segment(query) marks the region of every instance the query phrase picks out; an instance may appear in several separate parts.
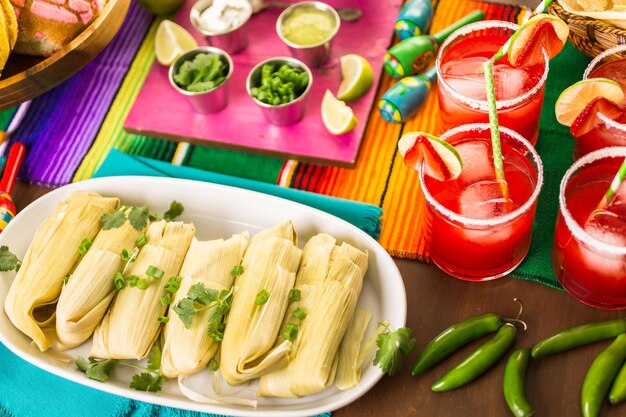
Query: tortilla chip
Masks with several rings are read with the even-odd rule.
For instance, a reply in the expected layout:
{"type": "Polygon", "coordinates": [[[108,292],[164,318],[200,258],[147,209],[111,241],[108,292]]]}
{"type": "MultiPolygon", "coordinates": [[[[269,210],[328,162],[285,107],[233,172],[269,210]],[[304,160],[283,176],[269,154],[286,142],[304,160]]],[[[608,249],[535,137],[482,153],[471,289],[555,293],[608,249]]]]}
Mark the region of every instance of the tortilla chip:
{"type": "Polygon", "coordinates": [[[11,49],[9,41],[9,37],[7,27],[7,18],[0,18],[0,75],[8,59],[11,49]]]}
{"type": "Polygon", "coordinates": [[[1,8],[5,17],[6,24],[6,28],[8,35],[10,48],[13,49],[17,40],[18,34],[18,24],[16,15],[13,6],[9,0],[0,0],[0,10],[1,8]]]}

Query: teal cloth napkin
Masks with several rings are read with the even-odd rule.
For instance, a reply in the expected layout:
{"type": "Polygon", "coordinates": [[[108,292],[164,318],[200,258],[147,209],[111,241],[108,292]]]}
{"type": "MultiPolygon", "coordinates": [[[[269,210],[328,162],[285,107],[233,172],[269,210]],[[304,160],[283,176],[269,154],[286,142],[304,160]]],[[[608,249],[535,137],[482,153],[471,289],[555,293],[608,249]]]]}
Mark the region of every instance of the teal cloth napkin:
{"type": "Polygon", "coordinates": [[[205,171],[190,167],[173,165],[170,163],[126,154],[112,148],[94,177],[101,177],[125,175],[172,177],[202,181],[237,187],[268,194],[290,200],[316,208],[334,215],[356,226],[376,239],[379,237],[381,228],[380,217],[382,213],[382,208],[372,205],[279,186],[258,181],[205,171]]]}

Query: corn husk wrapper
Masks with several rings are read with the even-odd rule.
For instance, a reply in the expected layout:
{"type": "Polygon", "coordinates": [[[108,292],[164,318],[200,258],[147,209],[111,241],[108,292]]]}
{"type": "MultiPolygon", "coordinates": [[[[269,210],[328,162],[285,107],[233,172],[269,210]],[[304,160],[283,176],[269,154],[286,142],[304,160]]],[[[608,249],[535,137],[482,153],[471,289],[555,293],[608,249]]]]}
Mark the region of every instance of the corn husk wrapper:
{"type": "Polygon", "coordinates": [[[597,11],[586,11],[578,4],[577,0],[559,0],[559,4],[567,11],[574,14],[585,17],[602,20],[619,28],[626,29],[626,10],[623,5],[615,5],[613,10],[597,11]]]}
{"type": "Polygon", "coordinates": [[[119,199],[102,197],[95,192],[73,193],[67,200],[59,204],[51,216],[46,219],[36,231],[32,242],[24,258],[22,265],[11,286],[5,300],[5,310],[12,323],[21,331],[33,340],[41,351],[48,349],[53,343],[55,314],[54,308],[62,289],[64,277],[71,272],[74,265],[80,257],[78,247],[82,240],[86,238],[93,240],[101,228],[100,218],[103,214],[113,212],[119,204],[119,199]]]}
{"type": "Polygon", "coordinates": [[[116,272],[122,272],[126,262],[121,259],[120,255],[123,249],[132,250],[138,237],[142,234],[144,230],[137,230],[127,221],[121,227],[113,229],[100,231],[93,242],[92,246],[80,261],[62,291],[57,305],[56,316],[56,329],[60,350],[70,349],[82,343],[90,337],[98,324],[100,323],[116,293],[114,278],[116,272]]]}
{"type": "MultiPolygon", "coordinates": [[[[219,291],[231,289],[235,278],[231,274],[232,268],[240,263],[248,243],[249,237],[248,232],[235,235],[227,240],[198,241],[194,238],[186,255],[180,274],[182,278],[180,287],[171,305],[176,305],[181,299],[185,298],[192,285],[202,283],[205,288],[219,291]]],[[[177,314],[170,308],[168,316],[169,320],[163,330],[163,336],[161,369],[166,377],[173,378],[182,375],[190,375],[203,369],[211,358],[215,356],[219,343],[215,341],[207,333],[209,310],[202,311],[193,318],[191,328],[187,329],[177,314]]]]}
{"type": "Polygon", "coordinates": [[[228,317],[220,355],[220,370],[225,380],[231,385],[237,385],[265,374],[286,365],[288,352],[292,342],[285,341],[274,348],[288,304],[288,293],[293,288],[296,272],[300,261],[301,251],[297,246],[297,236],[291,222],[286,222],[263,231],[254,236],[244,256],[242,263],[244,270],[243,274],[236,278],[232,307],[228,317]],[[257,294],[264,289],[270,292],[270,297],[264,305],[255,305],[257,294]]]}
{"type": "Polygon", "coordinates": [[[346,390],[355,386],[360,382],[361,376],[361,368],[363,364],[363,353],[361,349],[361,343],[364,338],[368,326],[373,314],[369,311],[361,309],[357,309],[342,341],[339,352],[336,386],[341,390],[346,390]]]}
{"type": "Polygon", "coordinates": [[[169,278],[178,274],[185,256],[195,232],[193,224],[161,221],[150,224],[146,233],[148,242],[140,251],[135,262],[131,264],[127,274],[149,279],[149,286],[144,290],[128,286],[118,292],[108,312],[94,333],[92,349],[90,356],[100,358],[123,359],[142,359],[148,354],[159,333],[162,324],[157,319],[166,313],[167,306],[162,305],[160,298],[164,293],[164,288],[169,278]],[[157,280],[147,277],[146,272],[151,265],[164,271],[163,279],[157,280]]]}
{"type": "MultiPolygon", "coordinates": [[[[334,238],[326,235],[318,235],[311,239],[305,246],[302,265],[299,270],[296,288],[301,289],[301,301],[291,308],[299,306],[307,313],[307,317],[299,323],[299,331],[290,355],[291,359],[287,367],[262,377],[259,386],[259,395],[275,397],[297,397],[317,393],[332,385],[337,371],[339,346],[354,315],[367,267],[368,254],[344,242],[341,246],[335,246],[334,238]]],[[[288,322],[298,322],[294,318],[287,316],[288,322]]]]}

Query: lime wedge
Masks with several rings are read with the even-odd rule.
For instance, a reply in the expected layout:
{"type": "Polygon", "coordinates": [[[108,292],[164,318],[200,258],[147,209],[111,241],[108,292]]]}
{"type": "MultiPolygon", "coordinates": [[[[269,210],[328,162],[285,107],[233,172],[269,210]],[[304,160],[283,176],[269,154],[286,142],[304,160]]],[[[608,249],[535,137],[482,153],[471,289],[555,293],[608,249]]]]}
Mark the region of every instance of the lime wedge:
{"type": "Polygon", "coordinates": [[[618,104],[622,102],[624,98],[624,93],[621,87],[617,82],[604,78],[593,78],[580,81],[564,90],[558,98],[555,105],[555,111],[557,120],[562,124],[567,126],[571,126],[581,112],[595,99],[599,97],[604,98],[613,103],[618,104]]]}
{"type": "Polygon", "coordinates": [[[355,54],[349,54],[340,57],[342,76],[342,82],[338,90],[337,99],[344,101],[353,101],[361,97],[367,93],[372,86],[373,82],[373,71],[368,61],[364,58],[355,54]]]}
{"type": "Polygon", "coordinates": [[[448,143],[430,134],[419,132],[412,132],[402,136],[398,144],[398,149],[404,159],[405,165],[418,171],[423,160],[425,164],[426,174],[439,180],[444,181],[457,179],[460,175],[462,171],[462,160],[460,155],[455,148],[448,143]]]}
{"type": "Polygon", "coordinates": [[[339,100],[327,89],[322,100],[321,113],[324,125],[331,134],[338,135],[346,133],[353,129],[358,123],[358,121],[354,115],[352,109],[346,105],[343,101],[339,100]]]}
{"type": "Polygon", "coordinates": [[[557,55],[562,49],[569,35],[569,26],[558,17],[548,14],[538,14],[521,25],[511,38],[509,47],[507,52],[509,61],[513,66],[518,67],[524,65],[531,65],[543,62],[543,49],[547,52],[550,60],[557,55]]]}
{"type": "Polygon", "coordinates": [[[155,52],[157,60],[160,64],[168,66],[172,64],[176,59],[186,52],[198,47],[197,42],[189,32],[179,25],[169,20],[163,20],[158,27],[155,40],[155,52]]]}

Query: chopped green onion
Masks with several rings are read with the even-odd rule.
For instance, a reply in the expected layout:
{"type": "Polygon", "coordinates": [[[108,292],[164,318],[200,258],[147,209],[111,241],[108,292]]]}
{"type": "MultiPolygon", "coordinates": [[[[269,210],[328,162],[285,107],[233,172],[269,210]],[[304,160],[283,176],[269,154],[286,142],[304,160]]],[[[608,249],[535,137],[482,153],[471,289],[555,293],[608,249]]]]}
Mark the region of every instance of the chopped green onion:
{"type": "Polygon", "coordinates": [[[71,276],[72,275],[68,274],[64,276],[63,279],[64,284],[67,284],[71,276]]]}
{"type": "Polygon", "coordinates": [[[129,249],[124,248],[121,253],[120,258],[121,256],[122,261],[126,262],[130,261],[133,255],[133,252],[128,250],[129,249]]]}
{"type": "Polygon", "coordinates": [[[138,248],[142,248],[144,246],[148,243],[148,240],[146,236],[142,234],[137,238],[135,243],[138,248]]]}
{"type": "Polygon", "coordinates": [[[168,323],[169,321],[169,317],[165,316],[160,316],[157,320],[162,323],[168,323]]]}
{"type": "Polygon", "coordinates": [[[90,239],[86,237],[80,243],[78,247],[78,251],[81,256],[84,256],[92,245],[92,241],[90,239]]]}
{"type": "Polygon", "coordinates": [[[299,307],[297,309],[293,311],[292,316],[297,319],[299,320],[303,320],[306,318],[307,314],[304,310],[299,307]]]}
{"type": "Polygon", "coordinates": [[[294,342],[298,334],[299,327],[297,324],[291,323],[287,323],[282,333],[282,338],[291,342],[294,342]]]}
{"type": "Polygon", "coordinates": [[[135,275],[132,275],[128,276],[128,283],[130,287],[137,287],[139,279],[139,277],[135,275]]]}
{"type": "Polygon", "coordinates": [[[164,271],[152,265],[150,265],[146,271],[145,274],[149,277],[159,280],[164,276],[164,271]]]}
{"type": "Polygon", "coordinates": [[[237,276],[241,275],[244,271],[244,269],[242,265],[235,265],[231,271],[231,275],[236,276],[237,276]]]}
{"type": "Polygon", "coordinates": [[[167,305],[171,304],[172,300],[171,295],[169,294],[164,294],[160,299],[162,305],[167,305]]]}
{"type": "Polygon", "coordinates": [[[180,276],[172,276],[168,281],[165,286],[165,291],[166,291],[170,293],[175,293],[179,290],[182,279],[180,276]]]}
{"type": "Polygon", "coordinates": [[[146,279],[139,279],[137,282],[137,288],[144,290],[149,286],[149,281],[146,279]]]}
{"type": "Polygon", "coordinates": [[[268,300],[270,296],[270,292],[265,289],[261,289],[257,294],[255,300],[255,304],[258,305],[264,305],[268,300]]]}
{"type": "Polygon", "coordinates": [[[126,281],[124,277],[120,272],[116,272],[114,276],[114,282],[116,290],[118,290],[118,291],[122,289],[126,286],[126,281]]]}
{"type": "Polygon", "coordinates": [[[289,291],[288,297],[289,301],[300,301],[301,295],[301,293],[299,289],[295,289],[295,288],[289,291]]]}
{"type": "Polygon", "coordinates": [[[211,371],[217,371],[219,368],[219,361],[215,359],[210,359],[207,365],[207,368],[211,371]]]}

